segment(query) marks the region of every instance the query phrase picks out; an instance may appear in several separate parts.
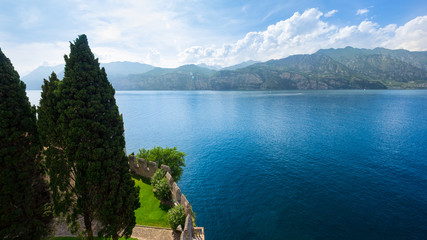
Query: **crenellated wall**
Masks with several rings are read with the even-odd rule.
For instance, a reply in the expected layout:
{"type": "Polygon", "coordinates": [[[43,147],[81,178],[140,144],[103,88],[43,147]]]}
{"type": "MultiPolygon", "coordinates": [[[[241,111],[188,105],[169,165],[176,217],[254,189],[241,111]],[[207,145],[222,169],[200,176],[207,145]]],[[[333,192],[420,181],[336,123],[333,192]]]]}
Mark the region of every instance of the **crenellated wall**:
{"type": "MultiPolygon", "coordinates": [[[[165,165],[161,165],[161,168],[167,172],[166,177],[171,188],[171,192],[172,198],[175,204],[180,204],[184,207],[184,211],[186,216],[186,222],[183,230],[181,235],[181,239],[193,239],[194,233],[195,233],[193,225],[191,215],[192,217],[192,207],[186,198],[184,194],[182,194],[180,188],[176,183],[171,175],[171,170],[169,166],[165,165]]],[[[131,172],[142,177],[147,178],[151,178],[158,169],[158,165],[154,162],[148,162],[144,159],[140,158],[141,159],[136,159],[136,157],[130,154],[129,159],[129,163],[131,172]]]]}
{"type": "MultiPolygon", "coordinates": [[[[129,160],[130,170],[134,173],[145,178],[151,178],[158,169],[158,166],[156,162],[148,162],[148,165],[146,160],[141,158],[140,159],[136,159],[136,157],[132,155],[130,157],[129,155],[129,160]]],[[[170,167],[166,165],[162,165],[161,168],[168,172],[171,172],[170,167]]]]}

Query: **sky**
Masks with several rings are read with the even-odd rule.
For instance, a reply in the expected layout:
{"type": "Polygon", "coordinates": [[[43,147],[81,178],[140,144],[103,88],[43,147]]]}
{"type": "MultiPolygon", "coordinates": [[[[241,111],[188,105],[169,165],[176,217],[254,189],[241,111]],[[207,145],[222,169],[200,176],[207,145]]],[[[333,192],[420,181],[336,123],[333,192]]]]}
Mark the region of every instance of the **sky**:
{"type": "Polygon", "coordinates": [[[69,53],[69,44],[81,34],[87,35],[91,49],[100,62],[127,61],[139,62],[161,67],[176,67],[186,64],[197,64],[218,65],[224,67],[250,60],[263,61],[282,58],[296,54],[311,54],[320,49],[333,48],[340,48],[348,46],[371,49],[377,47],[415,51],[427,51],[427,1],[411,0],[400,1],[380,0],[356,0],[352,1],[332,0],[297,0],[277,1],[269,0],[229,1],[205,0],[173,1],[117,0],[0,0],[0,48],[12,62],[16,70],[23,76],[40,66],[52,66],[64,63],[64,55],[69,53]]]}

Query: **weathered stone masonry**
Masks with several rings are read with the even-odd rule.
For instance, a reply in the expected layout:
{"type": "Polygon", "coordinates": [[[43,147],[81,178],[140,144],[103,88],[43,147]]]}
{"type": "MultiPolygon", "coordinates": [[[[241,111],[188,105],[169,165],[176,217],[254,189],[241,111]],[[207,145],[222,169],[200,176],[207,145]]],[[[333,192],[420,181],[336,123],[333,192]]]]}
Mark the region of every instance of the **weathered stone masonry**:
{"type": "MultiPolygon", "coordinates": [[[[184,208],[185,213],[186,217],[186,222],[183,230],[181,235],[181,239],[185,240],[190,239],[194,239],[195,234],[195,229],[194,229],[191,216],[192,212],[192,208],[190,204],[186,198],[184,194],[182,194],[180,189],[170,174],[171,170],[169,166],[165,165],[161,165],[161,168],[167,172],[166,177],[171,188],[172,199],[173,199],[175,203],[181,204],[184,208]]],[[[151,179],[155,173],[159,168],[156,162],[148,162],[144,159],[136,159],[136,157],[130,154],[129,159],[129,163],[131,172],[142,177],[151,179]]],[[[204,228],[197,228],[196,232],[204,232],[204,228]]]]}

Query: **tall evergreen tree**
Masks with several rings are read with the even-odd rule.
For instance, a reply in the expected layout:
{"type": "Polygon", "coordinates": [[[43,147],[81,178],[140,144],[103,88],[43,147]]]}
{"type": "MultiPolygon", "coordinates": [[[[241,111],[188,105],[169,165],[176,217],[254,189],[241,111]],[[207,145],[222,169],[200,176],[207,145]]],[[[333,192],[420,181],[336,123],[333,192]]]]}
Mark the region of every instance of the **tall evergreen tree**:
{"type": "Polygon", "coordinates": [[[104,236],[111,236],[116,238],[120,235],[130,235],[135,224],[134,210],[139,207],[138,194],[130,175],[128,162],[124,152],[125,143],[123,132],[123,122],[120,116],[114,97],[115,92],[112,86],[108,81],[104,68],[100,69],[98,61],[90,50],[86,35],[80,35],[70,46],[71,50],[69,56],[65,56],[65,71],[63,81],[57,84],[57,80],[52,76],[49,82],[45,82],[41,104],[46,99],[46,106],[39,106],[44,111],[39,111],[40,121],[45,121],[38,126],[45,126],[46,132],[43,131],[44,136],[54,135],[52,143],[47,142],[50,148],[56,149],[48,154],[48,165],[50,177],[59,180],[51,182],[56,213],[62,213],[67,216],[67,220],[75,231],[78,217],[82,216],[88,237],[92,240],[93,232],[92,225],[94,220],[99,220],[103,227],[99,233],[104,236]],[[49,104],[53,106],[55,110],[48,112],[49,104]],[[48,129],[49,123],[56,127],[48,129]]]}
{"type": "Polygon", "coordinates": [[[134,211],[140,206],[138,194],[140,190],[135,187],[129,171],[128,160],[126,156],[122,156],[120,160],[115,163],[111,162],[111,167],[106,171],[105,175],[109,177],[103,185],[102,188],[103,199],[102,206],[97,217],[104,226],[98,235],[101,236],[110,236],[115,240],[116,240],[121,236],[130,237],[133,229],[136,223],[136,220],[134,211]]]}
{"type": "MultiPolygon", "coordinates": [[[[73,191],[75,175],[74,168],[66,159],[64,150],[66,145],[63,136],[59,133],[58,121],[60,114],[58,110],[58,103],[61,96],[59,87],[61,83],[54,71],[49,78],[49,81],[45,79],[42,88],[41,98],[39,106],[37,110],[38,114],[38,118],[37,125],[41,143],[44,148],[43,152],[46,160],[46,166],[48,170],[55,215],[59,216],[63,213],[68,212],[70,207],[73,203],[75,195],[73,191]]],[[[72,222],[70,216],[66,214],[68,222],[72,222]]],[[[74,224],[72,228],[75,232],[77,226],[74,224]]]]}
{"type": "Polygon", "coordinates": [[[26,95],[25,89],[25,85],[20,79],[18,74],[14,69],[10,61],[0,49],[0,164],[0,239],[40,239],[47,236],[51,230],[52,217],[50,197],[48,186],[44,178],[44,169],[41,163],[40,152],[40,146],[37,132],[35,108],[31,106],[26,95]]]}

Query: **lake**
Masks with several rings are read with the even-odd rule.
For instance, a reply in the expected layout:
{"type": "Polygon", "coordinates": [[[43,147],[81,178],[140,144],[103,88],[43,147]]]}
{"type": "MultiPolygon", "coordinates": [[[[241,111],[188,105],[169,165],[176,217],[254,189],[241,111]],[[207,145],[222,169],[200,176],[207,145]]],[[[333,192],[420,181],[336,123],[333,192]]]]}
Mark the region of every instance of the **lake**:
{"type": "MultiPolygon", "coordinates": [[[[256,91],[252,92],[178,91],[117,91],[116,96],[117,103],[124,118],[127,153],[137,152],[139,148],[151,148],[155,146],[176,147],[187,154],[183,176],[178,184],[195,210],[197,225],[205,227],[205,235],[207,240],[220,239],[426,239],[427,229],[427,90],[384,90],[374,91],[352,90],[338,91],[256,91]]],[[[40,91],[26,91],[34,105],[40,96],[40,91]]]]}

